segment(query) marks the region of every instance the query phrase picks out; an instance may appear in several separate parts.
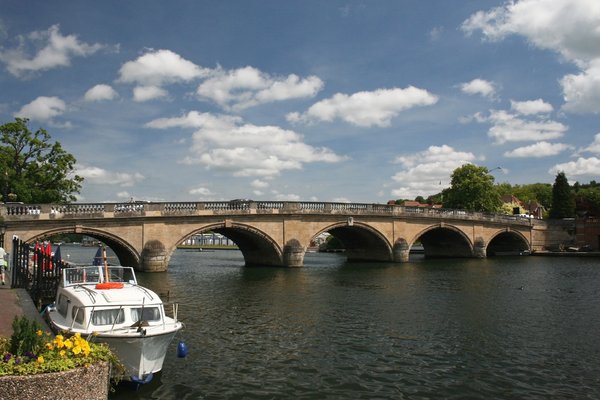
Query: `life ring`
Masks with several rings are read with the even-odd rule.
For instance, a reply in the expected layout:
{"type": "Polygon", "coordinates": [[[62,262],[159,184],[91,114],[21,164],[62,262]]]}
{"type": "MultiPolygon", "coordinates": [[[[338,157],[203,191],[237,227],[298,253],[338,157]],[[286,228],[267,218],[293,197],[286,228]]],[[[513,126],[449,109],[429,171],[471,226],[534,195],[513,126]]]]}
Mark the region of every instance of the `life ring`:
{"type": "Polygon", "coordinates": [[[96,284],[95,288],[98,289],[102,290],[107,289],[120,289],[124,287],[124,284],[121,282],[102,282],[104,283],[100,283],[96,284]]]}

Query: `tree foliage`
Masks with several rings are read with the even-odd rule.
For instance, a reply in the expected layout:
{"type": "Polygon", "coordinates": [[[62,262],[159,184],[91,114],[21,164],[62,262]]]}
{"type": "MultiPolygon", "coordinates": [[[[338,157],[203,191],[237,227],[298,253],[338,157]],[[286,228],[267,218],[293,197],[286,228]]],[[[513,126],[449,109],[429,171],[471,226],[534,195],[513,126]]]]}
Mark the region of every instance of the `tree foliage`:
{"type": "Polygon", "coordinates": [[[550,218],[567,218],[574,217],[575,213],[575,198],[564,172],[559,172],[556,177],[552,189],[552,205],[550,211],[550,218]]]}
{"type": "Polygon", "coordinates": [[[481,167],[471,164],[466,164],[454,170],[451,176],[451,187],[443,191],[444,208],[449,208],[462,209],[470,211],[491,212],[495,212],[499,210],[501,205],[501,200],[494,182],[494,178],[486,167],[481,167]]]}
{"type": "Polygon", "coordinates": [[[50,135],[45,130],[40,128],[34,132],[30,131],[27,125],[29,119],[17,118],[13,121],[0,126],[0,169],[4,176],[0,177],[4,186],[0,187],[5,201],[10,200],[15,200],[27,203],[38,203],[67,202],[76,200],[75,195],[80,191],[83,178],[75,174],[74,170],[76,161],[75,157],[64,150],[59,142],[52,143],[50,135]]]}
{"type": "Polygon", "coordinates": [[[595,181],[592,181],[588,184],[580,184],[577,181],[573,186],[575,198],[577,214],[581,216],[600,216],[600,184],[595,181]]]}
{"type": "Polygon", "coordinates": [[[536,202],[548,208],[552,205],[552,185],[545,183],[538,183],[518,185],[512,185],[508,183],[501,183],[497,185],[500,196],[509,195],[513,195],[525,204],[532,202],[536,202]]]}

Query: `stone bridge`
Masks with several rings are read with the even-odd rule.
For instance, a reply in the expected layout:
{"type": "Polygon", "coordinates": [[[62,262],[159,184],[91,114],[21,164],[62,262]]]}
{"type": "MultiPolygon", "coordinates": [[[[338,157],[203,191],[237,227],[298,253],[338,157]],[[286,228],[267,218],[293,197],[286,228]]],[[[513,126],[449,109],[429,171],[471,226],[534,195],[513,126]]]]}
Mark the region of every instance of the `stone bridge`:
{"type": "Polygon", "coordinates": [[[311,240],[326,231],[343,243],[348,261],[408,262],[410,248],[417,242],[421,243],[426,257],[468,257],[481,258],[501,254],[530,252],[544,249],[549,243],[548,227],[545,221],[506,215],[475,213],[445,209],[418,208],[378,204],[264,201],[230,201],[226,202],[149,202],[43,205],[4,204],[0,209],[7,239],[16,236],[26,242],[40,241],[57,234],[74,233],[83,234],[100,240],[115,252],[121,264],[132,266],[141,271],[165,271],[176,247],[192,235],[213,231],[222,234],[235,242],[243,254],[246,265],[301,267],[311,240]]]}

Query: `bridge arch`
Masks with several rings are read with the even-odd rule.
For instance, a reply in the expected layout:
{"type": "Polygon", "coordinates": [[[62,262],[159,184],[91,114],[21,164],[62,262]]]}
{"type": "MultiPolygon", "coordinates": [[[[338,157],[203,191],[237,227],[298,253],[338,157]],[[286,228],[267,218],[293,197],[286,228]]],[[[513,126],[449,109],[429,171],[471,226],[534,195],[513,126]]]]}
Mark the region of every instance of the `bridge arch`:
{"type": "Polygon", "coordinates": [[[460,229],[454,226],[447,224],[439,224],[430,226],[416,234],[409,243],[410,243],[409,249],[419,239],[424,249],[424,254],[426,258],[468,258],[474,256],[474,244],[469,237],[460,229]]]}
{"type": "MultiPolygon", "coordinates": [[[[141,269],[141,257],[139,252],[129,243],[117,236],[100,229],[90,228],[81,228],[77,229],[71,228],[59,228],[50,230],[24,240],[29,243],[42,240],[49,237],[62,234],[80,234],[94,238],[102,242],[112,249],[118,259],[120,265],[130,266],[137,270],[141,269]]],[[[109,263],[116,263],[109,261],[109,263]]]]}
{"type": "Polygon", "coordinates": [[[281,248],[274,239],[264,232],[256,228],[246,224],[234,222],[228,223],[224,223],[210,224],[194,230],[179,238],[177,240],[168,251],[168,259],[175,250],[178,244],[193,235],[204,233],[210,231],[221,234],[235,242],[241,252],[242,252],[246,266],[280,266],[285,265],[283,252],[281,248]]]}
{"type": "Polygon", "coordinates": [[[384,262],[393,261],[393,254],[392,247],[389,241],[380,231],[365,223],[359,222],[350,219],[344,222],[339,222],[328,226],[320,230],[314,237],[327,232],[342,242],[344,246],[346,255],[348,261],[371,261],[384,262]]]}
{"type": "Polygon", "coordinates": [[[513,255],[518,255],[530,251],[529,241],[527,239],[522,233],[514,230],[504,229],[491,236],[486,248],[486,256],[513,255]]]}

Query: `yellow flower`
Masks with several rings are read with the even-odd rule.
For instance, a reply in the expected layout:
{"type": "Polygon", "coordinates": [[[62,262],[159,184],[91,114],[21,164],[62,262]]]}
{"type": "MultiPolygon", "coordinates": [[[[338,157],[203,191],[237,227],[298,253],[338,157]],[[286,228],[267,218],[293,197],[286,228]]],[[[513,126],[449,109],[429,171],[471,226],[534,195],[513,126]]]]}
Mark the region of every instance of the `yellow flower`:
{"type": "Polygon", "coordinates": [[[52,343],[46,343],[46,348],[49,350],[53,350],[53,346],[54,347],[52,343]]]}
{"type": "Polygon", "coordinates": [[[60,356],[64,358],[66,354],[65,350],[61,350],[59,353],[60,356]]]}
{"type": "Polygon", "coordinates": [[[40,364],[44,363],[44,359],[43,356],[39,356],[36,361],[37,361],[38,364],[40,364]]]}
{"type": "Polygon", "coordinates": [[[78,354],[82,351],[81,347],[78,345],[76,346],[72,349],[73,353],[77,355],[78,354]]]}
{"type": "Polygon", "coordinates": [[[43,335],[43,331],[41,330],[37,330],[36,334],[38,335],[36,336],[41,336],[43,335]]]}

